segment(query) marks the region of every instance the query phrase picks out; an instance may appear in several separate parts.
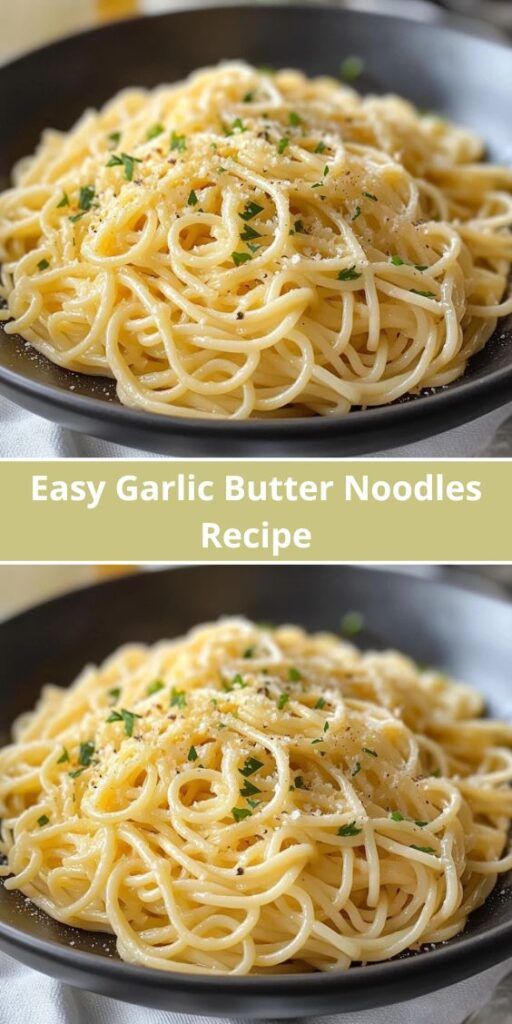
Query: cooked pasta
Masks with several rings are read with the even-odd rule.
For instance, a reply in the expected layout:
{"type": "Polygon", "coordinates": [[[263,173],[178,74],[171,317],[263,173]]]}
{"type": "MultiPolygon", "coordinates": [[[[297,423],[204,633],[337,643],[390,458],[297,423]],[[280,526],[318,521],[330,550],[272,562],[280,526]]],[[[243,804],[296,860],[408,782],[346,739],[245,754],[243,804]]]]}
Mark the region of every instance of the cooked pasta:
{"type": "Polygon", "coordinates": [[[69,132],[46,131],[35,154],[16,165],[12,187],[0,196],[0,252],[5,331],[23,338],[60,367],[114,378],[121,403],[170,416],[233,418],[332,415],[392,402],[404,395],[449,384],[463,374],[469,358],[486,344],[500,317],[512,312],[512,298],[505,293],[512,257],[512,170],[482,162],[483,144],[474,135],[434,115],[421,116],[409,102],[395,96],[364,98],[330,78],[309,79],[298,71],[262,72],[242,62],[199,71],[179,85],[123,91],[98,112],[89,109],[69,132]]]}
{"type": "Polygon", "coordinates": [[[98,668],[90,666],[69,689],[47,686],[36,709],[16,722],[13,743],[0,752],[0,808],[5,887],[18,890],[52,918],[78,928],[115,934],[120,958],[169,971],[242,974],[344,969],[354,962],[380,961],[456,935],[494,887],[498,874],[512,868],[506,841],[512,814],[512,726],[482,718],[482,699],[473,691],[394,652],[364,654],[330,634],[309,635],[296,627],[261,628],[243,619],[228,619],[198,628],[174,642],[122,648],[98,668]]]}

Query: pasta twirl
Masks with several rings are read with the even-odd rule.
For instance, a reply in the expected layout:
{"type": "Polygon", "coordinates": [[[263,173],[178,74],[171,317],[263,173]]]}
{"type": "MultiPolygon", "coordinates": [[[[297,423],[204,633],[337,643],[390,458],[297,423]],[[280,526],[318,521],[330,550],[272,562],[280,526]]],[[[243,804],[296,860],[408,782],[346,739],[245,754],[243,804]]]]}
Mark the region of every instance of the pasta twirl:
{"type": "Polygon", "coordinates": [[[68,134],[47,130],[35,155],[21,161],[15,170],[13,187],[0,196],[0,258],[2,262],[5,331],[19,334],[58,365],[80,372],[114,377],[122,403],[171,416],[247,418],[344,414],[354,407],[383,405],[420,389],[446,385],[461,376],[469,358],[486,344],[499,319],[512,311],[506,287],[512,256],[512,171],[481,162],[482,144],[474,135],[435,116],[421,116],[408,102],[393,96],[363,98],[330,78],[309,79],[295,70],[268,75],[241,62],[200,71],[183,83],[147,91],[132,89],[122,92],[99,112],[88,111],[68,134]]]}
{"type": "Polygon", "coordinates": [[[199,627],[186,637],[152,647],[132,646],[119,650],[99,668],[87,668],[69,690],[47,686],[37,708],[17,721],[13,744],[0,752],[0,808],[5,887],[19,890],[53,918],[76,927],[115,934],[119,953],[125,960],[170,971],[242,974],[342,969],[354,962],[382,961],[423,943],[445,941],[462,930],[470,912],[483,903],[501,873],[512,867],[506,841],[512,814],[512,727],[481,718],[482,702],[475,692],[432,671],[420,671],[409,659],[395,652],[362,654],[330,634],[309,635],[296,627],[262,628],[240,618],[199,627]]]}

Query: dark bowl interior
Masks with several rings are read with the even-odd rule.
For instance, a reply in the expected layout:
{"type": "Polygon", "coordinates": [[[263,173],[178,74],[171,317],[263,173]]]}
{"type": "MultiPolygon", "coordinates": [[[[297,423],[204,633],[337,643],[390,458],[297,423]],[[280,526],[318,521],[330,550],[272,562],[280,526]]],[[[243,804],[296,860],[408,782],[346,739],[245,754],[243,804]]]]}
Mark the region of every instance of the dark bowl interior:
{"type": "MultiPolygon", "coordinates": [[[[257,65],[296,66],[311,74],[338,73],[343,56],[358,54],[365,60],[365,71],[357,85],[365,92],[398,92],[423,108],[434,109],[479,132],[487,142],[490,159],[504,163],[512,158],[508,113],[512,99],[512,49],[443,27],[372,13],[317,6],[267,6],[233,6],[182,11],[110,25],[61,41],[0,68],[0,92],[4,97],[1,125],[0,181],[6,183],[14,161],[32,151],[44,126],[68,129],[85,108],[102,104],[120,88],[134,84],[149,86],[181,78],[197,67],[231,58],[244,58],[257,65]]],[[[275,422],[186,421],[124,408],[116,400],[114,382],[61,370],[0,329],[0,389],[30,410],[80,431],[132,446],[170,454],[234,455],[331,453],[348,454],[374,452],[432,435],[472,419],[509,400],[512,381],[512,319],[502,322],[485,350],[472,361],[463,379],[440,392],[335,419],[299,419],[275,422]]]]}
{"type": "MultiPolygon", "coordinates": [[[[311,629],[327,628],[338,630],[343,612],[356,609],[364,614],[365,628],[357,639],[361,646],[396,646],[423,663],[434,664],[477,686],[486,697],[490,713],[512,720],[512,604],[458,588],[399,573],[347,567],[249,566],[203,566],[137,575],[79,591],[47,603],[0,625],[2,660],[2,701],[5,729],[18,713],[32,706],[44,682],[68,684],[86,662],[100,660],[121,643],[134,640],[149,642],[181,633],[196,623],[230,613],[243,613],[258,621],[297,622],[311,629]]],[[[510,956],[512,949],[512,889],[501,879],[493,895],[471,919],[463,935],[436,949],[336,974],[240,978],[175,975],[123,964],[116,956],[113,939],[63,927],[26,904],[23,898],[0,887],[0,946],[22,961],[70,983],[142,1005],[204,1015],[263,1017],[305,1016],[382,1006],[421,995],[458,981],[510,956]]]]}

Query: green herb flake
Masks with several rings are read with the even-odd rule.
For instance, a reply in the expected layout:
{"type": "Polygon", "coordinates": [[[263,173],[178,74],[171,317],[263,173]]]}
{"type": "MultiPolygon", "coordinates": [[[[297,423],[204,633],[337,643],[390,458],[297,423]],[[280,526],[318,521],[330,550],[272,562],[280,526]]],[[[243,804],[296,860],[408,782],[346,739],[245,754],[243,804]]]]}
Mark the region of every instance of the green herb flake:
{"type": "Polygon", "coordinates": [[[337,835],[343,837],[349,837],[359,835],[362,831],[362,829],[357,827],[355,821],[354,821],[349,824],[340,827],[337,832],[337,835]]]}
{"type": "Polygon", "coordinates": [[[398,822],[402,822],[406,820],[402,814],[398,811],[394,811],[390,813],[390,817],[393,821],[398,822]]]}
{"type": "Polygon", "coordinates": [[[330,726],[328,721],[325,721],[323,728],[323,731],[326,732],[328,731],[330,726]]]}
{"type": "Polygon", "coordinates": [[[326,148],[325,144],[322,140],[318,142],[318,143],[314,150],[315,155],[316,154],[321,154],[325,152],[326,148]]]}
{"type": "Polygon", "coordinates": [[[390,259],[391,264],[395,266],[399,266],[406,265],[406,261],[405,261],[398,255],[393,255],[390,259]]]}
{"type": "Polygon", "coordinates": [[[326,702],[324,698],[320,697],[317,701],[314,706],[315,709],[323,709],[325,706],[326,702]]]}
{"type": "Polygon", "coordinates": [[[252,259],[252,254],[244,252],[241,253],[237,252],[233,252],[231,255],[234,264],[238,267],[244,264],[252,259]]]}
{"type": "Polygon", "coordinates": [[[232,815],[235,821],[239,822],[252,815],[252,811],[250,809],[233,807],[232,810],[232,815]]]}
{"type": "Polygon", "coordinates": [[[133,181],[134,167],[135,163],[142,163],[140,159],[125,153],[121,153],[120,155],[113,155],[106,164],[107,167],[118,166],[123,166],[125,179],[129,181],[133,181]]]}
{"type": "Polygon", "coordinates": [[[69,753],[66,747],[65,748],[64,746],[61,754],[57,761],[57,764],[69,763],[70,759],[69,753]]]}
{"type": "Polygon", "coordinates": [[[248,224],[245,224],[242,232],[240,235],[241,240],[247,242],[252,241],[257,238],[262,238],[261,234],[258,232],[248,224]]]}
{"type": "Polygon", "coordinates": [[[361,206],[357,205],[353,214],[351,218],[352,222],[353,222],[358,219],[361,213],[361,206]]]}
{"type": "Polygon", "coordinates": [[[351,773],[351,776],[354,777],[358,775],[361,770],[361,762],[357,761],[351,773]]]}
{"type": "Polygon", "coordinates": [[[414,823],[417,827],[422,828],[426,827],[429,823],[427,821],[415,820],[414,823]]]}
{"type": "Polygon", "coordinates": [[[121,709],[121,712],[113,711],[110,716],[106,719],[107,723],[123,721],[125,734],[129,737],[133,735],[135,719],[140,719],[141,716],[126,709],[121,709]]]}
{"type": "Polygon", "coordinates": [[[253,757],[250,757],[245,760],[243,768],[239,769],[239,772],[246,778],[257,772],[261,767],[262,769],[264,763],[253,757]]]}
{"type": "Polygon", "coordinates": [[[121,694],[121,687],[114,687],[107,691],[108,696],[115,704],[119,698],[121,694]]]}
{"type": "Polygon", "coordinates": [[[329,173],[329,166],[325,164],[323,172],[323,176],[326,177],[329,173]]]}
{"type": "Polygon", "coordinates": [[[252,809],[254,809],[259,806],[259,805],[261,801],[258,801],[253,799],[247,798],[247,802],[252,809]]]}
{"type": "Polygon", "coordinates": [[[73,771],[71,771],[67,774],[73,779],[78,777],[86,771],[85,767],[81,768],[73,771]]]}
{"type": "Polygon", "coordinates": [[[254,657],[255,649],[256,648],[253,646],[247,647],[243,653],[243,658],[246,659],[250,659],[254,657]]]}
{"type": "Polygon", "coordinates": [[[439,769],[437,769],[431,773],[431,776],[436,778],[440,778],[441,776],[441,770],[439,769]]]}
{"type": "Polygon", "coordinates": [[[39,827],[43,827],[47,825],[48,825],[50,820],[48,816],[44,814],[45,815],[41,815],[37,820],[37,823],[39,827]]]}
{"type": "Polygon", "coordinates": [[[341,621],[340,628],[342,635],[347,637],[356,635],[361,632],[364,626],[364,617],[360,612],[354,611],[348,611],[343,617],[341,621]]]}
{"type": "Polygon", "coordinates": [[[187,205],[192,206],[194,206],[198,204],[198,198],[196,193],[195,190],[191,190],[188,197],[187,201],[187,205]]]}
{"type": "Polygon", "coordinates": [[[414,844],[410,844],[410,848],[414,849],[421,852],[428,854],[435,854],[435,849],[429,846],[421,846],[414,844]]]}
{"type": "Polygon", "coordinates": [[[363,73],[365,64],[362,58],[357,56],[347,56],[342,62],[340,66],[340,78],[345,82],[352,82],[358,79],[361,75],[363,73]]]}
{"type": "Polygon", "coordinates": [[[279,697],[277,704],[278,709],[281,710],[285,707],[289,700],[289,694],[283,691],[279,697]]]}
{"type": "Polygon", "coordinates": [[[295,667],[293,666],[289,668],[288,677],[289,681],[293,682],[297,682],[302,679],[302,675],[300,671],[295,667]]]}
{"type": "Polygon", "coordinates": [[[431,299],[435,299],[436,297],[435,293],[430,291],[424,291],[412,288],[410,291],[415,294],[419,295],[423,297],[431,299]]]}
{"type": "Polygon", "coordinates": [[[79,749],[78,762],[81,766],[89,767],[95,752],[95,745],[94,741],[91,740],[80,743],[79,749]]]}
{"type": "Polygon", "coordinates": [[[57,209],[63,208],[68,206],[70,205],[70,201],[68,196],[66,192],[64,191],[61,199],[57,205],[57,209]]]}
{"type": "Polygon", "coordinates": [[[111,148],[113,148],[120,142],[121,136],[121,131],[113,131],[107,135],[107,139],[109,143],[111,148]]]}
{"type": "Polygon", "coordinates": [[[158,679],[149,684],[146,692],[148,697],[162,690],[165,685],[163,681],[158,679]]]}
{"type": "Polygon", "coordinates": [[[187,147],[186,144],[186,136],[177,134],[175,131],[172,131],[170,139],[170,151],[176,151],[181,153],[185,151],[187,147]]]}
{"type": "Polygon", "coordinates": [[[75,223],[82,219],[85,215],[85,211],[69,216],[69,220],[73,223],[75,223]]]}
{"type": "Polygon", "coordinates": [[[263,211],[263,207],[255,202],[248,202],[245,206],[244,211],[238,215],[245,221],[248,221],[252,219],[259,213],[263,211]]]}
{"type": "Polygon", "coordinates": [[[244,95],[243,100],[244,103],[249,103],[253,102],[254,98],[254,92],[250,91],[244,95]]]}
{"type": "Polygon", "coordinates": [[[363,194],[363,196],[370,200],[374,202],[379,202],[378,197],[371,193],[369,192],[365,191],[361,194],[363,194]]]}
{"type": "Polygon", "coordinates": [[[362,750],[364,753],[374,758],[375,758],[379,757],[376,751],[372,749],[367,747],[363,747],[362,750]]]}
{"type": "Polygon", "coordinates": [[[146,136],[147,142],[157,137],[164,132],[164,126],[160,123],[156,123],[150,127],[147,132],[146,136]]]}
{"type": "Polygon", "coordinates": [[[361,272],[357,272],[354,264],[352,266],[338,273],[338,280],[343,281],[350,281],[358,279],[362,276],[361,272]]]}
{"type": "Polygon", "coordinates": [[[195,762],[198,758],[198,754],[195,747],[191,746],[189,749],[187,756],[187,760],[190,762],[195,762]]]}
{"type": "Polygon", "coordinates": [[[39,271],[43,271],[47,269],[50,265],[49,261],[46,259],[42,259],[42,260],[38,262],[37,266],[38,266],[39,271]]]}
{"type": "Polygon", "coordinates": [[[296,127],[302,124],[303,122],[302,118],[295,111],[291,111],[289,117],[289,125],[296,127]]]}
{"type": "Polygon", "coordinates": [[[86,212],[90,210],[95,197],[95,188],[91,185],[85,185],[80,188],[79,193],[79,208],[86,212]]]}
{"type": "Polygon", "coordinates": [[[322,737],[319,738],[317,738],[312,741],[312,745],[318,744],[324,741],[322,737]]]}
{"type": "Polygon", "coordinates": [[[257,794],[262,793],[260,789],[248,780],[245,780],[243,787],[240,791],[240,795],[245,798],[254,796],[257,794]]]}
{"type": "Polygon", "coordinates": [[[175,706],[182,709],[186,706],[186,695],[185,691],[178,690],[173,686],[171,690],[170,707],[175,706]]]}
{"type": "Polygon", "coordinates": [[[422,265],[414,264],[414,267],[417,271],[422,272],[426,271],[428,268],[429,270],[428,265],[422,265]]]}
{"type": "Polygon", "coordinates": [[[289,137],[283,137],[279,140],[278,147],[278,153],[283,154],[289,145],[290,141],[289,137]]]}

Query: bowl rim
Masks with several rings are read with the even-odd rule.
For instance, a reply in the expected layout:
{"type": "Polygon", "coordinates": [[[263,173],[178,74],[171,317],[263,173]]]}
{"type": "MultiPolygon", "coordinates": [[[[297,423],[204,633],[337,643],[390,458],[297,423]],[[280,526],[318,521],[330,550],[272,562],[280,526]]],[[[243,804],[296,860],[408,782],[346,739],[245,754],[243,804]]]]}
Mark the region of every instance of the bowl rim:
{"type": "MultiPolygon", "coordinates": [[[[432,971],[438,971],[436,988],[440,989],[507,959],[512,951],[512,915],[510,920],[489,927],[480,934],[465,936],[464,931],[454,939],[411,955],[336,971],[269,975],[193,974],[182,971],[167,971],[126,962],[115,956],[103,955],[63,944],[54,939],[26,933],[0,919],[0,939],[5,945],[17,948],[46,961],[51,960],[75,971],[83,970],[112,981],[186,992],[195,987],[203,997],[222,988],[227,996],[286,997],[293,982],[294,996],[305,997],[314,992],[349,994],[359,992],[365,987],[379,984],[387,989],[396,987],[394,1002],[410,997],[411,985],[432,971]],[[465,968],[451,975],[451,970],[462,962],[465,968]],[[404,994],[400,994],[399,984],[403,982],[404,994]]],[[[481,592],[455,581],[427,578],[398,569],[369,564],[326,567],[369,576],[376,574],[385,586],[386,579],[399,578],[416,586],[453,591],[461,598],[473,598],[507,609],[512,624],[512,602],[507,594],[481,592]]],[[[94,594],[98,588],[111,589],[113,598],[117,589],[131,583],[136,588],[146,575],[134,572],[126,575],[75,587],[50,599],[42,601],[0,622],[0,642],[3,630],[16,622],[27,621],[43,607],[58,612],[59,604],[66,600],[94,594]]],[[[156,571],[175,579],[205,568],[204,564],[164,566],[156,571]]],[[[64,925],[74,931],[113,938],[109,933],[93,932],[64,925]]],[[[274,563],[263,563],[260,568],[274,567],[274,563]]],[[[18,891],[13,891],[14,898],[23,898],[18,891]]],[[[226,567],[235,570],[239,567],[228,563],[226,567]]],[[[312,563],[321,569],[322,563],[312,563]]],[[[283,564],[284,569],[295,567],[283,564]]]]}
{"type": "MultiPolygon", "coordinates": [[[[466,381],[463,377],[431,394],[423,395],[395,404],[369,407],[342,415],[239,420],[223,417],[210,419],[151,412],[121,404],[118,399],[104,400],[74,392],[57,384],[43,382],[0,364],[0,388],[70,415],[94,418],[98,423],[138,429],[149,435],[154,433],[185,438],[228,437],[234,442],[252,439],[278,443],[290,440],[320,440],[324,438],[357,438],[366,433],[375,439],[375,452],[379,449],[380,433],[387,428],[402,428],[419,422],[427,416],[434,422],[428,436],[436,433],[436,412],[441,415],[453,413],[455,423],[468,422],[481,414],[477,400],[486,401],[485,412],[506,404],[510,396],[512,363],[466,381]]],[[[258,8],[248,0],[221,0],[204,8],[195,0],[192,4],[111,22],[73,33],[21,54],[0,66],[0,81],[13,67],[27,65],[35,56],[52,61],[61,48],[80,42],[85,48],[91,39],[110,33],[114,36],[128,25],[128,32],[149,21],[156,25],[177,18],[206,13],[210,16],[227,11],[244,16],[248,11],[296,13],[302,15],[346,16],[371,23],[377,18],[416,32],[447,36],[473,47],[508,54],[512,70],[512,48],[505,39],[481,37],[458,26],[410,18],[383,10],[363,8],[337,8],[326,2],[267,0],[264,7],[258,8]]],[[[106,379],[88,374],[78,374],[88,381],[106,379]]],[[[20,335],[12,335],[13,340],[25,344],[20,335]]]]}

